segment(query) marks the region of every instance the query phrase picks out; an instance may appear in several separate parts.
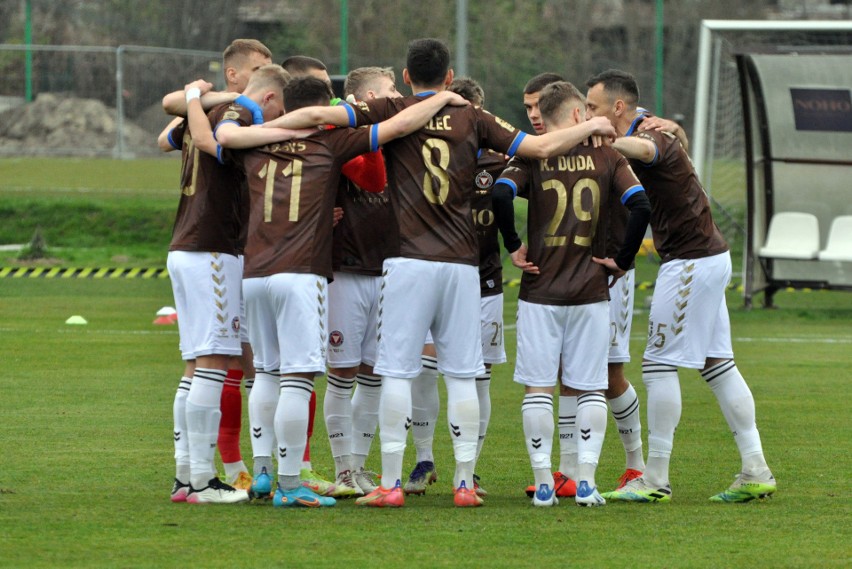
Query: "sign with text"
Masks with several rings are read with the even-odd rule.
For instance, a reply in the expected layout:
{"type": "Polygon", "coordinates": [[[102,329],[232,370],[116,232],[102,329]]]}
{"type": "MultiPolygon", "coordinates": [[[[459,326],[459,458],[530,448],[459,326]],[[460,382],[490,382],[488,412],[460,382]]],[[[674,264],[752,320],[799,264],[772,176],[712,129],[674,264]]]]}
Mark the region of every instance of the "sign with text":
{"type": "Polygon", "coordinates": [[[796,130],[804,131],[852,132],[852,96],[849,89],[790,88],[794,113],[796,130]]]}

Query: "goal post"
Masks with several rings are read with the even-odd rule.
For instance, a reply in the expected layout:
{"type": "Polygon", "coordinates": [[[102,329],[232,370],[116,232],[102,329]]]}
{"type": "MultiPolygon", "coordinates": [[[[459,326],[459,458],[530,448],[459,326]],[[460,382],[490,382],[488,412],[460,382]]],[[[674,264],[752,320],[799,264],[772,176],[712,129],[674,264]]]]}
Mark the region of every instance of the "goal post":
{"type": "Polygon", "coordinates": [[[723,56],[733,66],[733,53],[745,46],[768,45],[820,45],[819,37],[826,38],[826,45],[833,40],[832,36],[845,32],[852,34],[852,21],[814,21],[806,20],[784,21],[742,20],[702,20],[700,27],[694,121],[692,137],[692,157],[696,172],[703,183],[708,161],[712,159],[713,141],[710,137],[712,127],[711,119],[718,102],[718,79],[723,56]],[[793,38],[789,33],[796,33],[793,38]]]}
{"type": "MultiPolygon", "coordinates": [[[[761,163],[768,157],[778,159],[778,154],[765,154],[751,143],[761,140],[761,134],[746,136],[748,106],[753,104],[738,67],[738,56],[747,53],[788,53],[797,70],[795,76],[782,70],[772,85],[777,95],[768,97],[772,107],[766,109],[767,120],[759,128],[778,128],[781,121],[786,133],[800,141],[831,145],[840,144],[848,150],[847,155],[852,157],[852,140],[844,133],[830,140],[812,136],[788,126],[792,121],[791,88],[805,86],[845,86],[844,79],[839,83],[825,78],[823,54],[852,49],[852,21],[749,21],[703,20],[700,27],[693,130],[690,134],[692,159],[697,173],[711,199],[717,222],[731,245],[736,263],[741,260],[743,287],[746,305],[750,305],[752,292],[763,289],[762,275],[774,279],[773,274],[763,275],[756,269],[754,249],[765,235],[767,219],[754,215],[755,204],[768,203],[782,204],[784,200],[754,200],[754,192],[772,192],[774,188],[766,184],[762,172],[747,162],[747,155],[761,163]],[[811,57],[805,65],[805,55],[811,57]]],[[[782,173],[784,166],[780,166],[774,179],[783,185],[789,182],[782,173]]],[[[794,152],[775,163],[801,159],[794,152]]],[[[820,227],[824,245],[829,222],[820,227]]],[[[842,65],[835,74],[846,75],[842,65]]],[[[764,217],[773,212],[763,209],[764,217]]]]}

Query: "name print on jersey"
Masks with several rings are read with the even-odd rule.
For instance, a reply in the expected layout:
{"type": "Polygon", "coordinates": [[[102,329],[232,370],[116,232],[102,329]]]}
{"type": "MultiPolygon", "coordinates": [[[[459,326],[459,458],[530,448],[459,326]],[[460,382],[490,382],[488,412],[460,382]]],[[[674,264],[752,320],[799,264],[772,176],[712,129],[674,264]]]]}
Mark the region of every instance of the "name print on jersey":
{"type": "Polygon", "coordinates": [[[556,160],[556,170],[569,172],[595,170],[595,166],[592,157],[580,154],[581,155],[560,156],[554,159],[551,159],[540,160],[540,165],[541,171],[554,171],[554,167],[551,164],[553,160],[556,160]]]}

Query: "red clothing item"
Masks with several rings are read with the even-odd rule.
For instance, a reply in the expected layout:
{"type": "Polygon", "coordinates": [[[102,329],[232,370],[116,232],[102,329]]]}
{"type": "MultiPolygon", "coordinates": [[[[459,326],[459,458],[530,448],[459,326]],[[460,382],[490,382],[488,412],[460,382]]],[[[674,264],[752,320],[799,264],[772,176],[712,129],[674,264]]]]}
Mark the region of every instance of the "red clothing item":
{"type": "Polygon", "coordinates": [[[386,185],[387,181],[384,159],[381,150],[376,151],[358,156],[345,164],[342,169],[342,173],[362,190],[373,193],[379,193],[383,191],[386,185]]]}

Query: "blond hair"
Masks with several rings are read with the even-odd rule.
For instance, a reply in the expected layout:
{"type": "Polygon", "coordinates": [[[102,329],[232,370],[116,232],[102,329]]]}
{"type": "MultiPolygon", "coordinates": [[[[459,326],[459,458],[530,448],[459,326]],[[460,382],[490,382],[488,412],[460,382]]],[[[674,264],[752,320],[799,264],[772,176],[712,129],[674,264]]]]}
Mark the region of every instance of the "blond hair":
{"type": "Polygon", "coordinates": [[[358,100],[366,100],[366,91],[371,89],[375,80],[381,77],[386,77],[395,83],[395,75],[393,69],[389,67],[362,67],[350,71],[345,80],[344,87],[344,96],[352,95],[358,100]]]}
{"type": "Polygon", "coordinates": [[[264,44],[257,40],[253,39],[234,39],[231,43],[223,52],[223,63],[225,68],[230,67],[236,67],[236,61],[240,59],[248,57],[252,53],[257,53],[272,60],[272,53],[264,44]]]}

